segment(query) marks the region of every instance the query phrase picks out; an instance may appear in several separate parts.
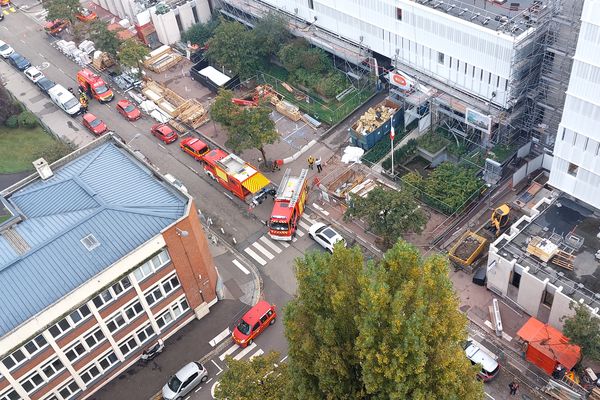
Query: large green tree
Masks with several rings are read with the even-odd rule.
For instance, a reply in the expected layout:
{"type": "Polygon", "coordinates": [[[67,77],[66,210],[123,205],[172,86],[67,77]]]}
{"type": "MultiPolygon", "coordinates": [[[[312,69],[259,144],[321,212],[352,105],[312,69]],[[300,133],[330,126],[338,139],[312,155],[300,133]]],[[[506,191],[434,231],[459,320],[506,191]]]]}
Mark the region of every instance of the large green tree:
{"type": "Polygon", "coordinates": [[[239,106],[235,105],[232,101],[234,97],[234,93],[230,90],[220,89],[212,105],[211,104],[210,112],[212,120],[219,123],[227,128],[229,128],[233,122],[232,116],[239,111],[239,106]]]}
{"type": "Polygon", "coordinates": [[[569,317],[563,318],[563,333],[570,339],[571,343],[579,345],[583,356],[595,360],[600,360],[600,319],[592,314],[587,306],[578,303],[572,302],[569,307],[575,310],[575,314],[569,317]]]}
{"type": "Polygon", "coordinates": [[[75,23],[76,19],[75,15],[79,10],[81,6],[79,0],[43,0],[42,5],[47,12],[46,20],[51,21],[58,19],[67,20],[71,22],[71,23],[75,23]]]}
{"type": "Polygon", "coordinates": [[[390,246],[407,233],[416,232],[421,232],[427,221],[426,214],[421,210],[411,191],[404,190],[400,191],[377,188],[370,192],[366,197],[352,197],[349,208],[346,210],[345,218],[363,218],[369,225],[371,230],[376,234],[382,237],[386,246],[390,246]]]}
{"type": "Polygon", "coordinates": [[[364,263],[363,256],[358,248],[348,249],[340,248],[333,254],[308,254],[297,262],[298,294],[286,307],[284,324],[289,346],[289,368],[293,399],[428,399],[473,400],[483,398],[483,386],[477,379],[478,366],[472,366],[460,345],[466,338],[466,318],[458,308],[458,301],[448,276],[447,260],[439,255],[423,260],[416,249],[407,243],[399,242],[386,253],[382,261],[364,263]]]}
{"type": "Polygon", "coordinates": [[[208,48],[206,52],[207,57],[213,62],[227,67],[244,79],[253,75],[259,67],[261,59],[259,53],[256,48],[255,34],[239,22],[221,20],[212,37],[208,42],[208,48]]]}
{"type": "Polygon", "coordinates": [[[90,30],[90,38],[94,43],[96,48],[105,52],[109,54],[114,58],[116,58],[119,48],[121,43],[117,36],[116,32],[109,30],[106,23],[101,20],[97,20],[91,23],[90,30]]]}
{"type": "Polygon", "coordinates": [[[219,385],[215,391],[215,398],[223,400],[231,399],[242,400],[278,400],[285,399],[289,380],[288,367],[286,363],[281,363],[279,353],[272,352],[267,355],[256,357],[251,360],[235,360],[231,357],[226,357],[227,368],[220,377],[219,385]]]}
{"type": "Polygon", "coordinates": [[[118,53],[119,62],[123,65],[134,68],[138,68],[141,72],[141,64],[146,56],[148,56],[150,51],[148,47],[136,39],[130,39],[125,41],[120,45],[118,53]]]}
{"type": "Polygon", "coordinates": [[[253,31],[254,32],[257,49],[263,56],[269,56],[277,54],[282,46],[284,44],[290,40],[292,36],[288,29],[288,23],[280,14],[270,13],[256,22],[253,31]]]}
{"type": "Polygon", "coordinates": [[[193,24],[190,28],[183,32],[182,37],[182,42],[190,42],[197,45],[203,46],[213,35],[215,30],[219,24],[220,19],[214,17],[205,23],[199,23],[193,24]]]}

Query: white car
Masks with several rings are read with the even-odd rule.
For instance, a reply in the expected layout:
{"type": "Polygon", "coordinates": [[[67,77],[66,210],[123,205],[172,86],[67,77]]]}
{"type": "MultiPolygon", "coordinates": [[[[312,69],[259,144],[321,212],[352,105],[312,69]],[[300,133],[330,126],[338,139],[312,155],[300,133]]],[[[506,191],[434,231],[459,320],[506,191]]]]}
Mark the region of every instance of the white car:
{"type": "Polygon", "coordinates": [[[2,41],[0,41],[0,55],[4,58],[8,58],[13,52],[14,54],[14,49],[9,45],[6,43],[2,41]]]}
{"type": "Polygon", "coordinates": [[[314,223],[309,229],[309,236],[324,248],[333,254],[333,249],[336,243],[342,242],[344,247],[346,247],[346,242],[344,238],[331,227],[323,223],[314,223]]]}
{"type": "Polygon", "coordinates": [[[469,337],[468,340],[463,343],[463,348],[467,357],[473,365],[479,364],[483,367],[478,374],[478,378],[485,382],[487,382],[494,378],[498,373],[500,369],[500,366],[496,360],[491,355],[480,348],[481,345],[469,337]]]}
{"type": "Polygon", "coordinates": [[[32,66],[32,67],[27,68],[24,72],[28,79],[29,79],[34,83],[35,83],[46,76],[40,71],[36,67],[32,66]]]}
{"type": "Polygon", "coordinates": [[[198,384],[208,381],[208,373],[205,367],[201,364],[197,362],[190,362],[179,370],[176,374],[172,376],[162,389],[162,396],[164,400],[175,400],[184,399],[198,384]]]}

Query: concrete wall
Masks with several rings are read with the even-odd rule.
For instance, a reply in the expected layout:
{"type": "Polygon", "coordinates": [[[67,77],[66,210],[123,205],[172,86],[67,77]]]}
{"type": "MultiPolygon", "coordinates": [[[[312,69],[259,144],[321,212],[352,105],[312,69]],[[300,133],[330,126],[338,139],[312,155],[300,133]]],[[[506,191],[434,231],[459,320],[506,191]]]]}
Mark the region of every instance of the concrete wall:
{"type": "Polygon", "coordinates": [[[515,260],[509,261],[497,254],[494,246],[490,244],[490,251],[488,257],[487,287],[488,288],[505,296],[507,295],[510,278],[515,262],[515,260]],[[490,267],[495,261],[495,266],[490,269],[490,267]]]}
{"type": "Polygon", "coordinates": [[[204,23],[211,19],[212,15],[208,1],[209,0],[196,0],[196,11],[198,19],[201,23],[204,23]]]}
{"type": "Polygon", "coordinates": [[[537,317],[542,297],[546,287],[547,280],[541,281],[536,277],[529,273],[527,269],[522,272],[517,299],[517,303],[529,314],[535,317],[537,317]]]}
{"type": "Polygon", "coordinates": [[[178,7],[179,15],[183,29],[186,30],[190,28],[195,22],[195,17],[192,8],[192,6],[196,3],[192,2],[188,2],[178,7]]]}
{"type": "Polygon", "coordinates": [[[555,291],[552,307],[549,317],[548,324],[562,331],[563,323],[559,320],[565,316],[570,316],[575,314],[574,310],[571,310],[569,307],[570,303],[574,300],[562,292],[562,286],[555,291]]]}
{"type": "Polygon", "coordinates": [[[156,12],[152,12],[152,22],[156,30],[159,41],[164,44],[171,44],[176,42],[181,39],[181,35],[178,26],[174,11],[170,10],[167,14],[156,14],[156,12]]]}

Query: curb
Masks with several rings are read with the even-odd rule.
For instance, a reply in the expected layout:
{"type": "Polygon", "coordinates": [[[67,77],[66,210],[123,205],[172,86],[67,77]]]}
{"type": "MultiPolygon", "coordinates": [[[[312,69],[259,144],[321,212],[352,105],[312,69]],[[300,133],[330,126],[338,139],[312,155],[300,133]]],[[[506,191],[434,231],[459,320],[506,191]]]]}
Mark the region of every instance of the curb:
{"type": "Polygon", "coordinates": [[[316,139],[313,139],[306,145],[301,148],[301,149],[291,156],[286,158],[282,160],[282,164],[288,164],[298,159],[301,155],[307,151],[316,144],[318,143],[316,139]]]}

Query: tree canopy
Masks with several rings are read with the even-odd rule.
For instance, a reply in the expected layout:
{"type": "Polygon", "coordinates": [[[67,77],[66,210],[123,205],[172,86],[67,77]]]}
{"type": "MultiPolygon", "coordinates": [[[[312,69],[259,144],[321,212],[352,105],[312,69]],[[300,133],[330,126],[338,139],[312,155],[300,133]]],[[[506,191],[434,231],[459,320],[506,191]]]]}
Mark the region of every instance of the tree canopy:
{"type": "Polygon", "coordinates": [[[148,47],[136,39],[130,39],[125,41],[120,45],[118,53],[119,62],[123,65],[134,68],[140,68],[140,65],[145,57],[149,55],[150,52],[148,47]]]}
{"type": "Polygon", "coordinates": [[[563,318],[563,334],[568,337],[573,344],[579,345],[583,356],[595,360],[600,360],[600,319],[592,314],[586,305],[572,302],[569,307],[575,310],[575,314],[569,317],[563,318]]]}
{"type": "Polygon", "coordinates": [[[265,162],[267,159],[264,147],[265,145],[274,143],[279,139],[279,135],[275,127],[275,123],[270,117],[271,112],[270,108],[262,104],[255,107],[242,107],[232,104],[233,92],[226,90],[220,90],[218,95],[214,103],[211,108],[211,116],[213,120],[220,123],[226,128],[228,135],[228,139],[226,145],[236,152],[241,152],[248,149],[258,149],[261,153],[265,162]]]}
{"type": "Polygon", "coordinates": [[[76,19],[75,15],[79,10],[81,6],[79,0],[43,0],[42,5],[47,12],[46,20],[51,21],[59,19],[70,21],[71,23],[75,23],[76,19]]]}
{"type": "Polygon", "coordinates": [[[198,23],[194,24],[188,29],[182,33],[182,41],[185,42],[189,41],[190,43],[202,46],[204,46],[213,35],[221,19],[214,17],[208,21],[204,23],[198,23]]]}
{"type": "Polygon", "coordinates": [[[352,197],[349,208],[346,210],[345,218],[363,218],[369,225],[371,230],[377,235],[382,237],[386,246],[390,246],[407,233],[415,232],[417,233],[421,232],[427,221],[427,217],[415,199],[412,193],[406,190],[399,191],[393,190],[386,190],[382,188],[376,188],[370,192],[366,197],[352,197]]]}
{"type": "Polygon", "coordinates": [[[284,320],[286,336],[289,344],[289,372],[292,398],[347,399],[432,399],[473,400],[483,398],[483,386],[476,378],[479,367],[471,365],[460,344],[466,339],[466,318],[458,308],[459,304],[448,275],[447,260],[439,255],[422,260],[416,248],[404,242],[399,242],[386,253],[382,261],[364,263],[363,256],[358,248],[348,249],[340,248],[332,255],[321,253],[310,253],[297,261],[298,295],[286,307],[284,320]]]}
{"type": "Polygon", "coordinates": [[[116,32],[108,30],[107,24],[103,21],[99,20],[95,20],[90,27],[90,38],[94,43],[96,48],[105,52],[116,58],[119,48],[121,43],[117,36],[116,32]]]}
{"type": "Polygon", "coordinates": [[[288,29],[287,22],[280,14],[270,13],[257,21],[254,27],[253,32],[257,48],[261,55],[269,57],[278,53],[282,46],[292,38],[292,36],[288,29]]]}
{"type": "Polygon", "coordinates": [[[266,355],[253,358],[252,360],[235,360],[231,357],[226,357],[227,368],[220,377],[219,385],[215,391],[215,398],[224,400],[228,399],[245,400],[253,400],[257,399],[266,400],[280,400],[286,398],[285,394],[289,378],[287,364],[280,362],[280,355],[274,351],[266,355]]]}

